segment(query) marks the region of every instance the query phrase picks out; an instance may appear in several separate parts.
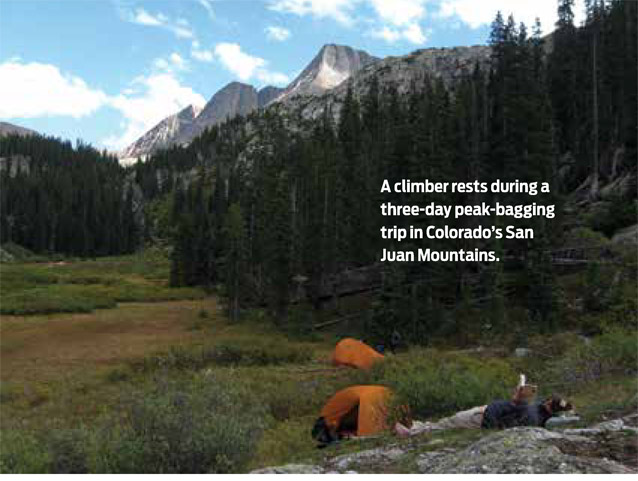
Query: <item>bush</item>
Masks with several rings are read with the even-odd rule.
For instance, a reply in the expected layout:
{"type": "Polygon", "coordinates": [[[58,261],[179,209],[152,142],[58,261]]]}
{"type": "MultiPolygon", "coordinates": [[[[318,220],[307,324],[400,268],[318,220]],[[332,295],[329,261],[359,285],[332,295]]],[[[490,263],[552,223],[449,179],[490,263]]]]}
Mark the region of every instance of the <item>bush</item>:
{"type": "Polygon", "coordinates": [[[488,403],[496,399],[505,399],[510,397],[517,381],[517,375],[506,362],[496,359],[477,359],[462,355],[444,354],[434,350],[412,350],[406,357],[388,358],[385,362],[376,364],[372,374],[374,381],[392,388],[396,396],[395,404],[409,406],[412,414],[416,418],[424,418],[445,415],[461,410],[488,403]]]}
{"type": "Polygon", "coordinates": [[[133,473],[227,473],[240,471],[247,463],[268,421],[264,408],[246,392],[228,383],[222,384],[213,379],[204,379],[189,383],[160,383],[154,392],[140,392],[133,395],[124,405],[119,419],[110,419],[96,434],[95,472],[133,473]]]}
{"type": "Polygon", "coordinates": [[[2,432],[1,440],[0,459],[0,473],[5,474],[37,474],[46,473],[50,471],[51,458],[45,446],[37,440],[33,434],[10,430],[6,430],[2,432]]]}
{"type": "Polygon", "coordinates": [[[144,371],[151,371],[162,369],[197,370],[210,365],[227,366],[240,365],[244,366],[275,365],[306,362],[312,358],[312,351],[307,348],[289,344],[285,342],[269,341],[258,341],[253,339],[249,341],[225,341],[212,346],[189,348],[171,348],[169,351],[148,357],[141,361],[133,361],[131,367],[144,371]]]}
{"type": "Polygon", "coordinates": [[[256,342],[254,340],[244,342],[236,341],[217,344],[214,349],[215,353],[215,362],[222,365],[227,364],[258,365],[275,365],[291,363],[300,363],[309,361],[312,357],[312,352],[310,349],[293,345],[283,341],[268,341],[256,342]]]}
{"type": "Polygon", "coordinates": [[[550,363],[549,369],[553,378],[567,385],[579,382],[595,380],[607,374],[620,373],[635,373],[638,369],[638,350],[636,344],[635,331],[615,328],[597,337],[587,343],[581,342],[569,348],[562,357],[550,363]]]}
{"type": "Polygon", "coordinates": [[[51,462],[49,470],[54,473],[66,474],[89,473],[88,461],[89,439],[89,432],[84,429],[59,429],[49,431],[46,438],[46,444],[50,457],[51,462]]]}
{"type": "Polygon", "coordinates": [[[96,294],[91,287],[84,285],[65,285],[53,284],[43,287],[34,288],[2,296],[2,301],[0,309],[0,313],[11,315],[45,314],[59,312],[90,312],[97,308],[110,308],[115,307],[116,303],[114,299],[96,294]]]}

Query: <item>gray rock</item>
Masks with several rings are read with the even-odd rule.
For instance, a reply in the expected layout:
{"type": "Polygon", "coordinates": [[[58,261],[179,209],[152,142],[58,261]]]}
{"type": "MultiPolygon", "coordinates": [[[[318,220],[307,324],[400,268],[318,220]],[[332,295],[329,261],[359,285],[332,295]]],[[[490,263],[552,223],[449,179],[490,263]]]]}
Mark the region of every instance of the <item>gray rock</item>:
{"type": "Polygon", "coordinates": [[[456,452],[454,449],[447,448],[437,451],[432,451],[421,454],[417,457],[416,462],[417,468],[419,472],[424,473],[429,472],[436,463],[440,461],[444,458],[456,452]]]}
{"type": "Polygon", "coordinates": [[[178,144],[186,144],[205,130],[219,123],[232,118],[238,115],[246,115],[257,109],[258,105],[258,95],[256,89],[250,85],[238,82],[231,82],[216,93],[214,95],[194,121],[189,127],[185,128],[174,137],[173,143],[178,144]]]}
{"type": "Polygon", "coordinates": [[[567,429],[563,431],[565,434],[572,435],[595,435],[602,434],[606,432],[613,432],[626,430],[627,431],[632,431],[638,434],[638,428],[630,424],[632,419],[635,419],[635,416],[627,416],[629,417],[602,422],[588,428],[572,429],[567,429]]]}
{"type": "Polygon", "coordinates": [[[264,468],[252,471],[248,474],[324,474],[325,470],[320,466],[316,465],[300,464],[290,464],[286,465],[271,467],[264,468]]]}
{"type": "Polygon", "coordinates": [[[203,109],[190,105],[181,111],[164,119],[147,132],[141,137],[122,151],[119,155],[121,163],[125,165],[135,163],[138,158],[143,160],[150,154],[159,149],[168,147],[185,131],[191,128],[194,121],[203,109]]]}
{"type": "Polygon", "coordinates": [[[474,443],[465,449],[457,452],[421,460],[419,468],[422,473],[509,473],[513,474],[524,473],[633,473],[631,469],[619,463],[603,458],[582,457],[564,453],[560,446],[570,446],[569,452],[577,452],[579,446],[587,446],[595,443],[586,437],[567,435],[540,428],[525,427],[506,430],[489,435],[474,443]]]}
{"type": "Polygon", "coordinates": [[[341,45],[328,44],[324,46],[310,63],[286,89],[277,101],[285,101],[297,96],[316,96],[336,87],[350,77],[356,72],[378,60],[365,52],[341,45]]]}
{"type": "Polygon", "coordinates": [[[281,95],[286,89],[272,86],[266,86],[258,91],[258,107],[262,108],[281,95]]]}
{"type": "Polygon", "coordinates": [[[342,455],[332,459],[329,463],[330,467],[339,471],[344,471],[353,466],[386,464],[398,460],[406,454],[406,450],[396,447],[391,446],[384,448],[379,448],[357,452],[350,454],[342,455]]]}

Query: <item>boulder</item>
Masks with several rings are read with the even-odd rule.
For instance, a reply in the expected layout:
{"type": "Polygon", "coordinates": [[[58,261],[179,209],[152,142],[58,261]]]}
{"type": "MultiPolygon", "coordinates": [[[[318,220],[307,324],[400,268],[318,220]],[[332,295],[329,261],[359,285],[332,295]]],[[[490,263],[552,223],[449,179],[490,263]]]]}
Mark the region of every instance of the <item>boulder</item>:
{"type": "Polygon", "coordinates": [[[342,455],[332,459],[328,465],[333,469],[342,472],[351,467],[371,465],[377,466],[381,464],[388,464],[398,460],[407,453],[404,449],[394,446],[379,448],[367,450],[349,454],[342,455]]]}
{"type": "Polygon", "coordinates": [[[428,462],[422,459],[418,465],[421,473],[506,473],[510,474],[527,473],[634,473],[629,467],[605,458],[587,457],[564,453],[567,446],[570,453],[578,453],[582,446],[583,452],[588,452],[588,447],[596,443],[584,436],[562,434],[541,428],[520,427],[497,432],[483,438],[464,449],[450,454],[434,455],[430,452],[428,462]]]}
{"type": "Polygon", "coordinates": [[[304,464],[288,464],[286,465],[264,468],[252,471],[248,474],[324,474],[325,470],[321,466],[304,464]]]}

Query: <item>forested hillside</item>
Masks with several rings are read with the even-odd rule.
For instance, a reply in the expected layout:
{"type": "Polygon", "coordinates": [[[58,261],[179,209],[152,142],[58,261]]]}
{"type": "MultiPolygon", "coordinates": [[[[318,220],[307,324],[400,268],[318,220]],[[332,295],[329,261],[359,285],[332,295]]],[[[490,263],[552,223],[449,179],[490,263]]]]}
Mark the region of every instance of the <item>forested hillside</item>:
{"type": "MultiPolygon", "coordinates": [[[[592,230],[611,236],[616,230],[636,222],[636,4],[632,2],[589,2],[587,20],[582,28],[573,25],[572,0],[560,3],[558,27],[551,36],[542,38],[540,24],[530,28],[497,15],[490,35],[491,60],[485,69],[478,62],[451,84],[434,75],[406,85],[381,84],[368,68],[365,90],[354,77],[342,103],[324,95],[323,115],[317,120],[307,119],[300,110],[280,108],[237,119],[208,131],[187,148],[177,148],[157,154],[150,162],[136,166],[137,177],[148,197],[158,199],[174,242],[172,280],[173,285],[223,285],[232,316],[237,316],[242,307],[267,305],[277,320],[284,322],[301,291],[317,308],[339,288],[340,276],[349,270],[372,266],[372,276],[377,278],[371,308],[361,315],[382,339],[396,328],[417,342],[425,342],[429,336],[491,329],[504,332],[513,323],[535,321],[535,329],[555,329],[562,323],[563,295],[556,285],[556,253],[565,248],[602,245],[592,230]],[[383,244],[378,231],[382,224],[401,226],[405,218],[382,219],[379,208],[382,179],[402,179],[448,181],[550,181],[553,193],[522,201],[557,205],[557,216],[553,219],[515,221],[535,229],[535,239],[495,241],[489,248],[502,253],[506,263],[401,263],[377,266],[383,244]]],[[[512,194],[495,198],[488,194],[457,194],[436,198],[438,203],[463,204],[486,202],[520,203],[522,198],[512,194]]],[[[474,249],[476,241],[428,241],[429,248],[442,250],[474,249]]],[[[422,225],[440,225],[442,220],[419,217],[422,225]]],[[[470,218],[456,227],[475,227],[478,220],[470,218]]],[[[404,240],[400,249],[417,247],[404,240]]]]}
{"type": "Polygon", "coordinates": [[[100,256],[132,252],[138,245],[139,225],[136,224],[133,206],[132,191],[125,182],[125,172],[114,158],[81,143],[73,147],[71,143],[34,135],[10,135],[0,139],[0,242],[17,244],[39,253],[60,253],[78,256],[100,256]]]}
{"type": "MultiPolygon", "coordinates": [[[[623,264],[607,243],[616,232],[636,223],[636,2],[590,0],[584,25],[574,26],[573,0],[561,0],[556,31],[543,37],[540,25],[526,26],[497,14],[489,40],[489,60],[478,55],[471,64],[449,55],[447,67],[455,73],[414,70],[426,50],[368,65],[334,90],[318,96],[301,97],[214,126],[188,144],[157,152],[147,161],[124,170],[111,158],[89,148],[37,137],[9,137],[0,141],[2,158],[2,242],[14,242],[35,251],[90,256],[129,252],[146,244],[169,244],[172,248],[171,285],[219,287],[233,319],[247,309],[266,306],[276,322],[309,325],[324,303],[346,294],[365,292],[371,296],[358,315],[379,340],[398,330],[420,344],[433,336],[490,331],[509,331],[512,324],[552,330],[565,325],[566,296],[557,283],[562,253],[580,248],[578,262],[597,259],[587,277],[592,292],[611,275],[621,287],[616,273],[599,272],[600,261],[623,264]],[[381,218],[381,181],[405,179],[455,182],[504,180],[550,182],[552,193],[531,197],[484,194],[449,194],[426,200],[451,205],[487,202],[556,204],[557,214],[553,219],[518,219],[514,224],[534,228],[534,239],[479,241],[428,240],[431,250],[488,249],[501,254],[502,262],[411,263],[379,264],[381,249],[391,245],[378,234],[381,225],[405,225],[405,218],[381,218]],[[394,65],[406,75],[384,75],[394,65]],[[25,162],[26,170],[11,168],[10,163],[25,162]],[[145,221],[135,212],[143,205],[145,221]]],[[[470,217],[445,223],[451,227],[477,227],[479,220],[470,217]]],[[[418,224],[443,226],[442,219],[419,217],[418,224]]],[[[406,250],[418,247],[405,240],[399,248],[406,250]]],[[[407,203],[407,197],[394,195],[392,202],[407,203]]]]}

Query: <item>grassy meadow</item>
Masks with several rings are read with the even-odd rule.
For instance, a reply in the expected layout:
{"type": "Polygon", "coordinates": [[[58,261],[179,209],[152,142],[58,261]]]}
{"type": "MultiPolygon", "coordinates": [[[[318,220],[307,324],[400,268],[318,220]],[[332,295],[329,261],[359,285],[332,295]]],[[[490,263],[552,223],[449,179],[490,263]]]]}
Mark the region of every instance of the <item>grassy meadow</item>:
{"type": "MultiPolygon", "coordinates": [[[[168,260],[158,251],[140,255],[92,260],[2,264],[0,298],[0,426],[2,437],[0,472],[241,472],[270,465],[321,460],[326,454],[345,453],[389,442],[390,435],[339,443],[324,450],[317,450],[309,432],[325,400],[338,389],[357,383],[378,383],[392,387],[400,403],[408,403],[417,419],[434,419],[452,412],[509,395],[520,371],[527,373],[531,381],[539,383],[542,396],[556,390],[572,398],[585,424],[637,408],[635,339],[628,330],[610,329],[585,344],[575,333],[530,338],[530,348],[539,354],[529,358],[512,358],[510,346],[497,342],[480,350],[456,350],[452,345],[411,349],[391,357],[368,373],[329,365],[330,350],[341,335],[354,333],[354,328],[337,324],[309,335],[280,329],[261,312],[252,312],[239,322],[230,323],[216,296],[198,289],[168,289],[168,260]]],[[[479,436],[480,432],[431,433],[450,446],[467,443],[479,436]]],[[[340,307],[357,309],[359,300],[352,299],[340,307]]],[[[409,471],[411,466],[394,466],[395,471],[409,471]]],[[[579,280],[569,277],[569,285],[578,286],[579,280]]]]}

